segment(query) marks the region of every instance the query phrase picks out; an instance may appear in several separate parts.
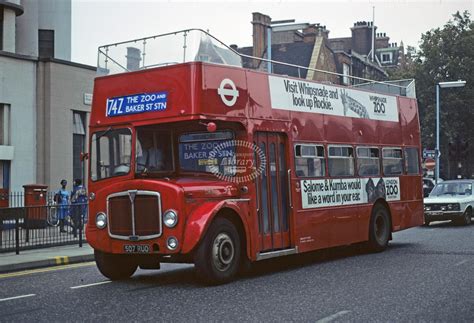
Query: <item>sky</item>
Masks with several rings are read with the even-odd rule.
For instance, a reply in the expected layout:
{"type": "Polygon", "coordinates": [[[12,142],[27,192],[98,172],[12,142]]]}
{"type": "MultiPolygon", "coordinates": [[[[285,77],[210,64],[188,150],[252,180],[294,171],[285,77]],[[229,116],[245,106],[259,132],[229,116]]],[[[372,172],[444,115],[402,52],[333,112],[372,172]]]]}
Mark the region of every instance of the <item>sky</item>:
{"type": "Polygon", "coordinates": [[[288,0],[258,1],[254,0],[240,1],[222,1],[132,0],[72,0],[72,61],[95,66],[97,62],[97,48],[102,45],[191,28],[200,28],[208,31],[214,36],[227,44],[236,44],[240,47],[252,45],[252,12],[259,12],[270,16],[272,20],[295,19],[297,23],[319,23],[329,29],[329,38],[342,37],[350,37],[353,24],[358,21],[372,21],[373,10],[375,14],[375,23],[378,33],[386,33],[391,42],[418,47],[422,34],[434,28],[445,25],[455,12],[467,10],[472,14],[474,10],[474,0],[387,0],[383,1],[371,0],[322,0],[304,1],[288,0]]]}

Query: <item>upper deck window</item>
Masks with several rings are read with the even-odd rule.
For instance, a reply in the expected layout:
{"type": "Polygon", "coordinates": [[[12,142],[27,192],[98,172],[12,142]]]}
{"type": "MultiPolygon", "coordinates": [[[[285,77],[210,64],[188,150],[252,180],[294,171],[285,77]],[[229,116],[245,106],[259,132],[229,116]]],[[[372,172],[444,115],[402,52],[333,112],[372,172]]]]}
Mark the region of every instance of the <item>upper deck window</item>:
{"type": "Polygon", "coordinates": [[[328,167],[330,176],[354,176],[354,158],[353,147],[349,146],[329,146],[328,151],[328,167]]]}
{"type": "Polygon", "coordinates": [[[296,175],[299,177],[321,177],[325,176],[325,158],[324,147],[320,145],[298,144],[295,147],[295,159],[296,175]]]}
{"type": "Polygon", "coordinates": [[[221,131],[212,133],[206,132],[182,134],[179,138],[179,161],[181,170],[195,172],[210,172],[215,173],[217,171],[225,176],[231,176],[235,175],[236,169],[236,162],[235,145],[224,145],[229,142],[235,137],[232,131],[221,131]]]}

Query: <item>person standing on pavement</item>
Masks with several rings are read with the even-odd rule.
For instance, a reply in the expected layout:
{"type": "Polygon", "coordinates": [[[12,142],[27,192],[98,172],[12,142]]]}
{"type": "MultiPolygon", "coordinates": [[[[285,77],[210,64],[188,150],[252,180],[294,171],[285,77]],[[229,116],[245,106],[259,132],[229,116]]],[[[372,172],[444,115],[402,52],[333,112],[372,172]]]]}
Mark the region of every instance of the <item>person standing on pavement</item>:
{"type": "Polygon", "coordinates": [[[73,190],[71,194],[71,209],[72,225],[74,237],[77,237],[77,233],[78,229],[82,227],[85,217],[87,213],[87,193],[85,188],[82,184],[82,179],[74,179],[73,190]]]}
{"type": "Polygon", "coordinates": [[[60,232],[67,232],[64,227],[66,219],[69,214],[69,210],[70,194],[68,190],[66,189],[67,183],[68,182],[64,179],[60,181],[61,187],[59,191],[55,194],[55,200],[58,206],[58,216],[59,220],[60,232]]]}

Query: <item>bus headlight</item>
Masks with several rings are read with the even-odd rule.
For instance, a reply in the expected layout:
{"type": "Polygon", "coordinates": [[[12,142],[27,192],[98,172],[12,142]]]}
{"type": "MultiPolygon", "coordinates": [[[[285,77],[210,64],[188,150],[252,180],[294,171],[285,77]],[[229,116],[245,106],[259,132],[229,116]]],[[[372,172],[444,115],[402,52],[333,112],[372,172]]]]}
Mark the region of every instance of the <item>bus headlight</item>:
{"type": "Polygon", "coordinates": [[[98,212],[96,216],[96,225],[98,229],[104,229],[107,225],[107,218],[105,213],[101,212],[98,212]]]}
{"type": "Polygon", "coordinates": [[[176,250],[176,249],[178,246],[178,242],[177,238],[173,237],[169,237],[167,240],[167,248],[170,250],[176,250]]]}
{"type": "Polygon", "coordinates": [[[172,209],[168,210],[164,213],[164,215],[163,220],[166,227],[171,228],[175,227],[178,221],[178,216],[176,211],[172,209]]]}

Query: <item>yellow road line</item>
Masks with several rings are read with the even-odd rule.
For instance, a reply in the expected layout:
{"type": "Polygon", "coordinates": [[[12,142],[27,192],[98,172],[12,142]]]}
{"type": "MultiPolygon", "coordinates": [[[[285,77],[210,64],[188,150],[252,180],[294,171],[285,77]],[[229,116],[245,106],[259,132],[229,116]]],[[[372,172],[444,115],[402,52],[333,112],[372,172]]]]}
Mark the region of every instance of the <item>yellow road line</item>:
{"type": "MultiPolygon", "coordinates": [[[[96,264],[93,260],[92,262],[88,262],[75,264],[69,264],[55,266],[53,267],[43,268],[28,270],[17,272],[2,274],[0,274],[0,279],[5,278],[15,277],[38,273],[48,272],[67,269],[82,267],[91,266],[96,264]]],[[[56,258],[56,264],[58,260],[56,258]]],[[[55,257],[58,258],[63,258],[61,257],[55,257]]]]}
{"type": "Polygon", "coordinates": [[[55,258],[54,256],[57,265],[65,265],[69,264],[69,257],[67,256],[56,256],[55,258]]]}

